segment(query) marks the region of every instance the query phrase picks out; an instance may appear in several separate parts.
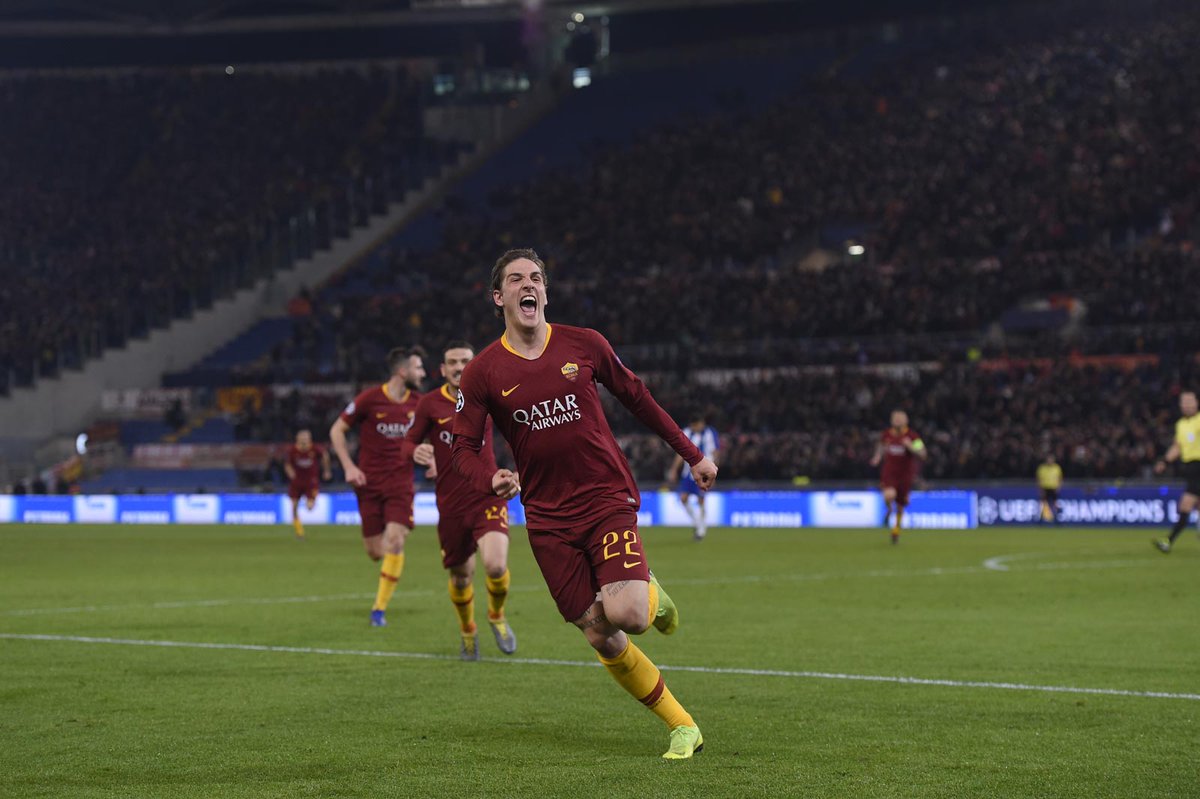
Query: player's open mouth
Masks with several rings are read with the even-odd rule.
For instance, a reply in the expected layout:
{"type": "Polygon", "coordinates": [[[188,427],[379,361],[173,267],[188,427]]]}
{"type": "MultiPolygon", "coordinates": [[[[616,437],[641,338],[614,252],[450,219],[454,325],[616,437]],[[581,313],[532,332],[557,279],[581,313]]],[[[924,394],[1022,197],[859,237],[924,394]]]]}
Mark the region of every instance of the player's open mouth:
{"type": "Polygon", "coordinates": [[[520,300],[519,307],[523,315],[531,317],[536,315],[537,307],[537,299],[532,296],[525,296],[520,300]]]}

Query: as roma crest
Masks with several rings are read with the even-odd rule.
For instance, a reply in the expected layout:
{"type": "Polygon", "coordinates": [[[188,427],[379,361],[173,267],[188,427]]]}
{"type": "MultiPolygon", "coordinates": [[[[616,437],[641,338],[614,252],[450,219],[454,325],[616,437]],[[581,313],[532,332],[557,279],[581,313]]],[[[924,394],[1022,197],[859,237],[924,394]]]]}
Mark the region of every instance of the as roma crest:
{"type": "Polygon", "coordinates": [[[571,381],[576,381],[579,372],[579,368],[578,364],[571,362],[567,362],[562,366],[561,371],[564,377],[571,381]]]}

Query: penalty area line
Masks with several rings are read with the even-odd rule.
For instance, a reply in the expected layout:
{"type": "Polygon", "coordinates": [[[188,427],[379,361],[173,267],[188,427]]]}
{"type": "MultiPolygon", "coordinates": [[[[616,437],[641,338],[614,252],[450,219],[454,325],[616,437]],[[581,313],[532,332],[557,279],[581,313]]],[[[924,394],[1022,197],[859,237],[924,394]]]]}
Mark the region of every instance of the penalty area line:
{"type": "MultiPolygon", "coordinates": [[[[1189,693],[1000,682],[841,673],[799,670],[780,670],[721,667],[659,665],[662,671],[773,678],[831,680],[954,688],[1000,690],[1068,694],[1200,701],[1200,694],[1189,693]]],[[[460,657],[445,654],[230,643],[180,641],[41,634],[0,633],[0,639],[106,645],[258,652],[335,656],[386,658],[434,661],[458,661],[460,657]]],[[[599,662],[536,658],[488,657],[483,661],[497,664],[599,668],[599,662]]]]}

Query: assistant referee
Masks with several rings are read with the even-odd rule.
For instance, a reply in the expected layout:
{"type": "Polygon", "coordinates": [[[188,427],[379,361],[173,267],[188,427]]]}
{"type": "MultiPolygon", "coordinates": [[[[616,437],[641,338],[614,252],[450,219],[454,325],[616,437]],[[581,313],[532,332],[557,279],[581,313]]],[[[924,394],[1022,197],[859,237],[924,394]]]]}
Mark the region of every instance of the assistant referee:
{"type": "Polygon", "coordinates": [[[1177,422],[1174,441],[1163,457],[1155,464],[1154,473],[1161,474],[1166,470],[1166,464],[1177,460],[1181,461],[1181,472],[1186,484],[1178,505],[1178,517],[1167,539],[1155,539],[1152,544],[1165,554],[1170,552],[1175,541],[1187,524],[1191,514],[1200,499],[1200,418],[1196,392],[1186,391],[1180,394],[1179,403],[1182,416],[1177,422]]]}

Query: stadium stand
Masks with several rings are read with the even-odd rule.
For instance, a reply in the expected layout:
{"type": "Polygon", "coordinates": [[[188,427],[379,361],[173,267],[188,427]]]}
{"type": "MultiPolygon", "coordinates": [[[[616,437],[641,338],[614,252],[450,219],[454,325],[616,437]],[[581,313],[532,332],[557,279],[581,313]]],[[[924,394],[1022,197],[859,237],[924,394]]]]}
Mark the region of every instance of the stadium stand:
{"type": "MultiPolygon", "coordinates": [[[[192,369],[166,377],[167,386],[359,384],[376,378],[384,350],[412,340],[433,348],[453,337],[488,343],[498,331],[485,305],[489,265],[505,247],[534,244],[550,263],[551,318],[602,330],[673,411],[710,407],[727,443],[723,480],[870,479],[866,459],[890,406],[905,407],[931,446],[928,479],[1024,477],[1045,450],[1056,450],[1068,473],[1081,477],[1137,476],[1164,432],[1173,393],[1197,374],[1193,287],[1200,276],[1197,206],[1200,196],[1200,110],[1192,99],[1200,88],[1200,21],[1181,4],[1163,3],[1164,13],[1138,20],[1102,14],[1043,30],[994,31],[947,48],[941,39],[869,47],[848,58],[819,48],[770,61],[724,60],[693,68],[721,72],[727,87],[717,94],[692,91],[677,71],[618,73],[575,95],[426,215],[365,261],[303,297],[302,313],[262,323],[192,369]],[[1094,414],[1114,421],[1100,434],[1094,414]]],[[[300,423],[325,427],[338,401],[296,393],[291,403],[231,410],[188,433],[208,442],[285,440],[300,423]]],[[[659,480],[667,454],[617,413],[613,417],[641,480],[659,480]]]]}
{"type": "MultiPolygon", "coordinates": [[[[744,103],[644,131],[627,142],[586,148],[582,162],[515,184],[489,186],[483,206],[472,196],[447,206],[439,245],[428,249],[391,248],[372,266],[325,287],[317,314],[320,363],[292,358],[292,371],[277,362],[238,376],[244,380],[300,377],[359,378],[377,362],[376,341],[408,337],[430,342],[461,334],[485,342],[495,333],[486,314],[477,313],[488,264],[508,242],[535,241],[551,262],[556,316],[606,331],[615,342],[640,353],[700,350],[763,342],[765,363],[778,357],[770,344],[785,339],[820,363],[832,351],[861,349],[844,340],[884,335],[891,348],[867,357],[894,360],[945,348],[945,342],[896,338],[935,334],[983,348],[989,328],[1010,322],[1001,351],[1041,352],[1048,342],[1020,334],[1029,314],[1012,313],[1028,300],[1074,307],[1084,326],[1069,348],[1108,352],[1115,325],[1170,325],[1191,320],[1186,291],[1200,269],[1193,246],[1200,145],[1184,133],[1200,122],[1185,97],[1195,90],[1200,60],[1186,44],[1200,32],[1191,18],[1116,32],[1105,26],[976,52],[910,56],[901,69],[877,70],[861,78],[850,63],[832,77],[819,73],[792,95],[755,110],[744,103]],[[862,229],[866,255],[814,265],[803,257],[813,236],[834,228],[862,229]],[[1142,303],[1126,302],[1134,285],[1142,303]]],[[[588,101],[603,109],[620,107],[636,89],[658,98],[663,88],[649,78],[599,84],[588,101]]],[[[568,138],[588,143],[595,132],[581,126],[568,138]]],[[[1175,330],[1142,331],[1158,345],[1175,330]]],[[[1041,322],[1065,324],[1066,311],[1041,322]]]]}
{"type": "Polygon", "coordinates": [[[422,136],[418,88],[402,68],[378,65],[245,71],[232,75],[213,69],[10,75],[0,82],[0,117],[14,122],[0,129],[0,147],[23,157],[6,159],[0,169],[0,392],[70,367],[198,309],[325,246],[429,176],[460,151],[459,145],[435,142],[422,136]],[[86,145],[75,136],[81,119],[89,127],[86,145]]]}

